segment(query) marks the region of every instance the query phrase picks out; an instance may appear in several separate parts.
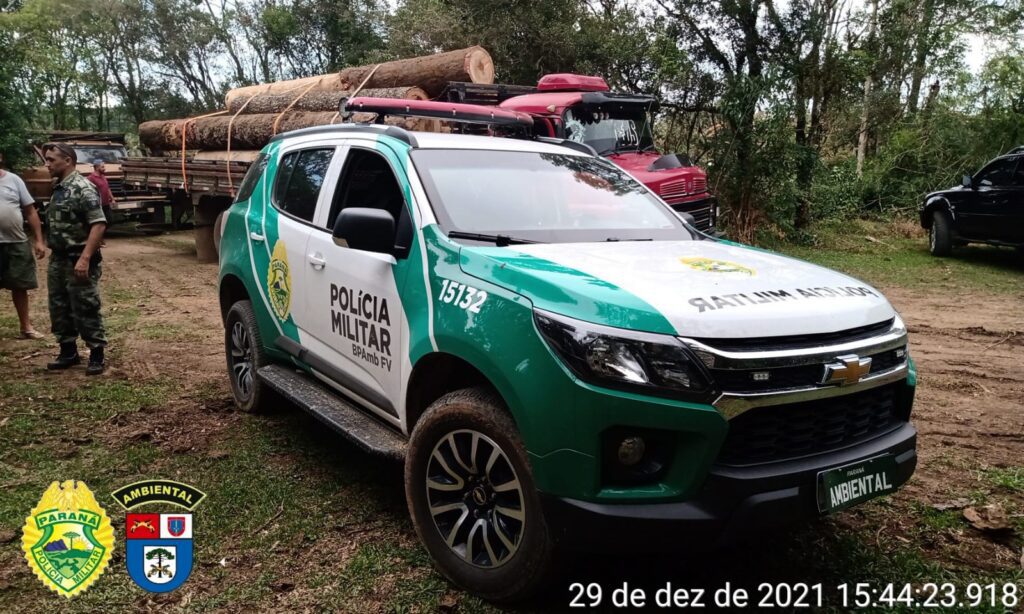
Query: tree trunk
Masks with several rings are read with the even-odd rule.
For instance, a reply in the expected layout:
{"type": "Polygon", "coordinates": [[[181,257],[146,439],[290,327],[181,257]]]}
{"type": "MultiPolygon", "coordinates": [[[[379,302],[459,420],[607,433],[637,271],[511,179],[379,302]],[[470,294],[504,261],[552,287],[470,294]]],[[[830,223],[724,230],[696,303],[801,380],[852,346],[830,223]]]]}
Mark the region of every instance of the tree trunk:
{"type": "Polygon", "coordinates": [[[312,91],[343,91],[356,89],[372,71],[374,72],[363,88],[387,88],[419,86],[431,97],[437,96],[449,81],[465,81],[477,83],[493,83],[494,74],[493,63],[488,52],[480,46],[455,51],[382,63],[374,71],[376,65],[348,68],[336,73],[232,89],[227,94],[225,100],[227,106],[237,105],[239,97],[243,101],[257,94],[269,94],[300,93],[308,88],[312,91]]]}
{"type": "MultiPolygon", "coordinates": [[[[864,93],[858,140],[856,174],[859,179],[863,174],[863,167],[866,155],[869,137],[868,129],[870,118],[870,100],[872,92],[874,67],[872,66],[865,78],[864,87],[864,93]]],[[[873,48],[876,37],[878,5],[878,0],[871,0],[872,11],[868,36],[868,46],[873,48]]]]}
{"type": "Polygon", "coordinates": [[[921,0],[921,22],[915,38],[915,55],[911,73],[911,82],[907,105],[908,112],[912,115],[917,113],[921,87],[927,67],[927,59],[930,51],[931,31],[935,10],[935,0],[921,0]]]}
{"type": "MultiPolygon", "coordinates": [[[[296,97],[302,94],[301,90],[290,94],[259,94],[229,98],[227,110],[232,115],[242,110],[244,114],[280,113],[294,102],[290,110],[317,112],[333,112],[338,110],[341,99],[350,96],[349,91],[323,91],[313,90],[308,92],[296,101],[296,97]]],[[[429,98],[425,91],[417,87],[397,87],[391,88],[365,89],[359,92],[358,96],[402,99],[425,100],[429,98]]]]}

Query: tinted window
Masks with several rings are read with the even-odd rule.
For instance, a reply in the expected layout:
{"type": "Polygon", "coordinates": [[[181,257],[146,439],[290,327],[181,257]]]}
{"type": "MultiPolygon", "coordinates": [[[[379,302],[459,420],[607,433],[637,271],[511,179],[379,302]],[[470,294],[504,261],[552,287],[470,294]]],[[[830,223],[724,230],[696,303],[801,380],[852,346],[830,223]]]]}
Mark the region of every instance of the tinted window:
{"type": "Polygon", "coordinates": [[[1011,184],[1015,186],[1024,186],[1024,158],[1018,158],[1016,170],[1014,174],[1014,178],[1011,184]]]}
{"type": "Polygon", "coordinates": [[[327,170],[335,150],[331,149],[313,149],[289,153],[284,157],[275,188],[275,205],[281,210],[303,220],[312,222],[320,190],[323,184],[327,170]]]}
{"type": "Polygon", "coordinates": [[[347,207],[360,207],[381,209],[390,212],[397,222],[404,207],[404,200],[402,191],[389,164],[381,155],[367,150],[352,148],[349,153],[341,179],[338,186],[327,222],[327,228],[332,228],[339,212],[347,207]]]}
{"type": "Polygon", "coordinates": [[[1016,161],[1011,159],[1004,159],[995,161],[979,173],[977,181],[978,185],[987,186],[1000,186],[1011,185],[1016,165],[1016,161]]]}
{"type": "Polygon", "coordinates": [[[247,171],[239,188],[239,191],[234,202],[241,202],[249,199],[265,169],[268,163],[268,157],[261,153],[256,160],[252,163],[247,171]]]}

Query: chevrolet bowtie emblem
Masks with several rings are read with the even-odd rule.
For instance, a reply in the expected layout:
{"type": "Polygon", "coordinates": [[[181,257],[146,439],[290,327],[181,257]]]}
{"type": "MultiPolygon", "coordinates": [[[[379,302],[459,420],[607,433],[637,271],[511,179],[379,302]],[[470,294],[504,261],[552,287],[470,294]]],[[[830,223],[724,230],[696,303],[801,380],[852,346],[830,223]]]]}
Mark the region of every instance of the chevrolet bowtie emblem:
{"type": "Polygon", "coordinates": [[[845,386],[857,383],[870,372],[872,360],[871,358],[861,358],[856,355],[847,355],[837,357],[835,362],[825,365],[825,373],[821,383],[825,385],[834,384],[845,386]]]}

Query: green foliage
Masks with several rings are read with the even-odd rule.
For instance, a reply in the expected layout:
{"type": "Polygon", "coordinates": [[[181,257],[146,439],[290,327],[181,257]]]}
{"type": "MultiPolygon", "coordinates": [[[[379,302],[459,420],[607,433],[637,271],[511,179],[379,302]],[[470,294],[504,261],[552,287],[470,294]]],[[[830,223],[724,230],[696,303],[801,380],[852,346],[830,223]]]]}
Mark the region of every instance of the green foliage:
{"type": "MultiPolygon", "coordinates": [[[[27,137],[26,131],[30,112],[25,96],[15,85],[17,76],[21,68],[21,59],[19,54],[7,52],[0,54],[0,153],[3,157],[4,164],[16,168],[26,157],[25,144],[27,137]]],[[[0,49],[11,50],[13,46],[13,34],[4,21],[0,21],[0,49]]]]}

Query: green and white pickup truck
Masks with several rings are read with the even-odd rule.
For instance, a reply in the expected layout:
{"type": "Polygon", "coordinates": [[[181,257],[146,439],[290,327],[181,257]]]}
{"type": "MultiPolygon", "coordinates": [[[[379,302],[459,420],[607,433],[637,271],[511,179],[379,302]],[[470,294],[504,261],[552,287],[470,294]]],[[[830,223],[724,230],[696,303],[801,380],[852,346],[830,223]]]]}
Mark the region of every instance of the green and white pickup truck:
{"type": "Polygon", "coordinates": [[[219,287],[228,369],[236,402],[244,410],[262,409],[284,398],[309,411],[365,450],[404,460],[407,501],[417,532],[438,567],[450,580],[490,600],[523,598],[550,575],[554,553],[561,548],[693,549],[711,547],[772,526],[806,520],[892,491],[910,478],[916,463],[916,431],[909,421],[916,377],[902,320],[880,292],[856,279],[801,261],[700,235],[636,179],[592,154],[557,143],[450,134],[414,133],[390,126],[342,125],[296,131],[276,137],[253,164],[223,224],[219,287]]]}

